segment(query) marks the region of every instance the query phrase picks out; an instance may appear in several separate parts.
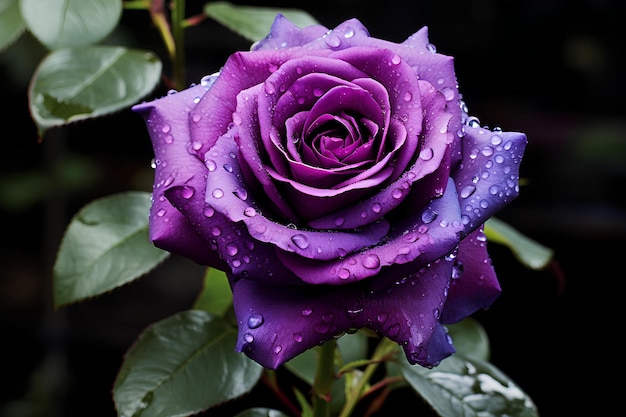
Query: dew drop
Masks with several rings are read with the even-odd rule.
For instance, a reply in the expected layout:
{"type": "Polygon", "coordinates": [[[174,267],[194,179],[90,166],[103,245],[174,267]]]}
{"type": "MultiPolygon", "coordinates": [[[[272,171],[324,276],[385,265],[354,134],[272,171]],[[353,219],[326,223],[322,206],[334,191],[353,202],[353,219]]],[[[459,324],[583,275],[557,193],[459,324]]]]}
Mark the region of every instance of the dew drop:
{"type": "Polygon", "coordinates": [[[307,237],[303,234],[296,234],[291,237],[291,241],[299,248],[301,249],[305,249],[309,247],[309,242],[307,237]]]}
{"type": "Polygon", "coordinates": [[[208,160],[205,160],[205,165],[210,172],[214,172],[217,167],[217,166],[214,160],[210,159],[206,159],[208,160]]]}
{"type": "Polygon", "coordinates": [[[321,97],[323,95],[324,91],[320,88],[315,88],[313,91],[314,96],[317,97],[321,97]]]}
{"type": "Polygon", "coordinates": [[[254,337],[250,333],[246,333],[243,338],[246,343],[252,343],[254,341],[254,337]]]}
{"type": "Polygon", "coordinates": [[[263,324],[264,320],[263,316],[259,314],[253,314],[249,318],[248,317],[247,324],[250,329],[254,329],[257,328],[263,324]]]}
{"type": "Polygon", "coordinates": [[[244,209],[244,215],[248,217],[254,217],[256,214],[256,210],[252,207],[249,206],[244,209]]]}
{"type": "Polygon", "coordinates": [[[242,188],[238,188],[233,191],[233,194],[238,198],[243,201],[247,200],[248,196],[247,190],[246,190],[242,188]]]}
{"type": "Polygon", "coordinates": [[[226,250],[229,256],[235,256],[238,252],[238,247],[232,244],[228,244],[226,247],[226,250]]]}
{"type": "Polygon", "coordinates": [[[282,350],[282,347],[280,345],[276,345],[278,346],[275,346],[273,351],[274,351],[275,354],[279,354],[282,350]]]}
{"type": "Polygon", "coordinates": [[[303,336],[299,333],[294,333],[293,336],[294,341],[298,343],[302,342],[303,338],[303,336]]]}
{"type": "Polygon", "coordinates": [[[471,196],[476,190],[476,186],[469,184],[471,185],[467,185],[461,190],[460,195],[461,198],[465,199],[471,196]]]}
{"type": "Polygon", "coordinates": [[[381,204],[377,203],[374,203],[371,208],[374,213],[380,213],[382,211],[382,207],[381,204]]]}
{"type": "Polygon", "coordinates": [[[340,279],[345,280],[349,278],[350,276],[350,272],[348,269],[344,268],[343,268],[339,270],[338,275],[340,279]]]}
{"type": "Polygon", "coordinates": [[[314,330],[319,333],[324,334],[328,332],[330,328],[330,326],[326,323],[319,323],[314,326],[314,330]]]}
{"type": "Polygon", "coordinates": [[[157,211],[156,215],[159,217],[163,217],[165,215],[166,211],[165,209],[161,209],[157,211]]]}
{"type": "Polygon", "coordinates": [[[212,196],[217,199],[221,198],[225,195],[224,194],[223,190],[219,188],[215,188],[212,193],[212,196]]]}
{"type": "Polygon", "coordinates": [[[422,214],[421,218],[424,223],[428,224],[435,220],[438,214],[437,212],[429,208],[427,208],[422,214]]]}
{"type": "Polygon", "coordinates": [[[221,229],[217,226],[216,226],[212,228],[211,233],[213,236],[217,237],[221,235],[222,233],[221,229]]]}
{"type": "Polygon", "coordinates": [[[402,198],[403,194],[403,190],[399,189],[394,189],[392,192],[392,196],[394,199],[398,199],[402,198]]]}
{"type": "Polygon", "coordinates": [[[426,148],[422,150],[419,155],[419,158],[426,161],[431,160],[434,156],[434,152],[432,148],[426,148]]]}
{"type": "Polygon", "coordinates": [[[385,322],[388,318],[388,314],[384,312],[382,312],[377,315],[377,320],[381,323],[385,322]]]}
{"type": "Polygon", "coordinates": [[[370,269],[375,269],[379,267],[380,265],[380,260],[378,256],[374,254],[369,254],[364,258],[362,263],[365,268],[370,269]]]}
{"type": "Polygon", "coordinates": [[[307,317],[308,317],[312,314],[313,310],[309,308],[306,308],[301,311],[302,316],[307,317]]]}
{"type": "Polygon", "coordinates": [[[181,192],[181,196],[185,199],[189,199],[192,198],[195,193],[195,189],[192,187],[188,186],[184,186],[181,192]]]}
{"type": "Polygon", "coordinates": [[[395,54],[394,55],[391,60],[391,63],[395,65],[398,65],[401,61],[401,57],[399,55],[395,54]]]}
{"type": "Polygon", "coordinates": [[[411,92],[409,91],[405,92],[405,93],[403,97],[404,101],[408,102],[412,100],[413,96],[411,92]]]}

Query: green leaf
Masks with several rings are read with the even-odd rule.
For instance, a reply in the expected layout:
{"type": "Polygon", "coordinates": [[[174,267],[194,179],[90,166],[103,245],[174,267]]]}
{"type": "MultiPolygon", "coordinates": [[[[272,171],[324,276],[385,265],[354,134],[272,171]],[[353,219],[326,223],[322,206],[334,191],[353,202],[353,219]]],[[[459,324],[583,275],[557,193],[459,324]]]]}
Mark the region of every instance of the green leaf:
{"type": "Polygon", "coordinates": [[[211,18],[247,39],[254,42],[263,39],[268,33],[272,25],[277,14],[282,14],[297,26],[302,27],[319,24],[309,13],[299,9],[285,9],[266,7],[245,6],[235,5],[228,2],[212,2],[206,4],[204,8],[204,14],[211,18]]]}
{"type": "Polygon", "coordinates": [[[536,407],[528,395],[521,390],[514,382],[493,365],[478,358],[463,355],[457,353],[441,362],[436,368],[429,369],[416,365],[411,365],[405,360],[399,360],[402,375],[409,384],[439,415],[449,417],[499,417],[505,415],[511,417],[539,417],[536,407]]]}
{"type": "Polygon", "coordinates": [[[23,18],[28,28],[33,35],[50,50],[63,48],[84,46],[99,42],[112,32],[119,22],[122,11],[122,0],[95,0],[83,1],[61,0],[19,0],[20,10],[23,18]]]}
{"type": "Polygon", "coordinates": [[[28,92],[31,114],[38,128],[41,137],[49,128],[104,115],[120,110],[135,103],[154,89],[160,79],[162,63],[152,52],[111,46],[94,46],[89,47],[57,50],[49,54],[39,65],[31,81],[28,92]]]}
{"type": "Polygon", "coordinates": [[[487,333],[478,321],[470,317],[454,324],[447,325],[449,333],[454,343],[454,347],[458,353],[468,355],[479,358],[487,361],[490,357],[490,346],[487,333]]]}
{"type": "Polygon", "coordinates": [[[170,254],[157,248],[150,242],[148,235],[148,213],[150,205],[150,194],[142,192],[126,192],[95,200],[81,209],[72,219],[62,239],[53,269],[54,279],[54,304],[56,308],[70,303],[83,300],[106,292],[132,281],[147,273],[166,258],[170,254]]]}
{"type": "Polygon", "coordinates": [[[252,408],[239,413],[234,417],[288,417],[287,415],[280,411],[267,408],[252,408]]]}
{"type": "Polygon", "coordinates": [[[553,250],[527,237],[511,226],[499,219],[492,217],[485,224],[484,231],[489,241],[501,244],[507,246],[521,263],[530,268],[536,270],[545,268],[553,257],[553,250]]]}
{"type": "Polygon", "coordinates": [[[0,0],[0,51],[2,51],[15,41],[25,30],[25,26],[19,11],[18,0],[0,0]]]}
{"type": "Polygon", "coordinates": [[[231,305],[232,301],[232,292],[226,274],[222,271],[212,268],[207,268],[204,280],[204,286],[202,291],[198,298],[195,302],[193,307],[194,309],[203,310],[223,318],[231,305]]]}
{"type": "Polygon", "coordinates": [[[237,330],[221,319],[201,310],[191,310],[176,314],[154,324],[144,331],[127,353],[114,383],[113,392],[114,401],[119,416],[166,417],[192,415],[216,405],[243,395],[255,386],[262,374],[262,367],[243,354],[234,351],[237,330]]]}

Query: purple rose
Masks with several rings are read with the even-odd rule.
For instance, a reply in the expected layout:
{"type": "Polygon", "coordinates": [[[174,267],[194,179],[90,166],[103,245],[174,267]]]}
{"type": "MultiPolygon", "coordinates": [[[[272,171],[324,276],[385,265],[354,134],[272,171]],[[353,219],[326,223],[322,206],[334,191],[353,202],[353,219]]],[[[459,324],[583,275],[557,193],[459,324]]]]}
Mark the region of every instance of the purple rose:
{"type": "Polygon", "coordinates": [[[237,349],[272,370],[306,350],[347,331],[365,327],[402,345],[409,362],[431,367],[455,351],[443,324],[456,322],[493,303],[501,291],[486,249],[483,222],[518,195],[518,170],[527,138],[522,133],[494,131],[479,127],[466,113],[458,91],[452,58],[435,52],[424,27],[400,45],[371,37],[359,21],[350,19],[331,31],[321,25],[299,29],[279,14],[269,35],[248,52],[233,53],[217,76],[206,77],[202,84],[135,107],[145,118],[155,150],[156,172],[150,221],[151,238],[156,246],[228,273],[239,330],[237,349]]]}

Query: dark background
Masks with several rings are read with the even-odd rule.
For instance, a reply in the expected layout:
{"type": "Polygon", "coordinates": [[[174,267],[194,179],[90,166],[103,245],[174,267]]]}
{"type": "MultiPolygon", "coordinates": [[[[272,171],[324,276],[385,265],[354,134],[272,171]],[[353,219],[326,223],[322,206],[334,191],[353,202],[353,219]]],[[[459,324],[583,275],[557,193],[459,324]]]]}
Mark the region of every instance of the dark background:
{"type": "MultiPolygon", "coordinates": [[[[437,51],[454,56],[460,89],[471,111],[485,125],[526,132],[529,142],[521,170],[524,181],[520,197],[497,216],[556,252],[553,264],[543,271],[532,271],[519,264],[507,249],[492,243],[489,249],[504,292],[490,310],[477,314],[491,338],[494,363],[534,399],[542,416],[617,415],[623,379],[621,327],[618,290],[626,275],[623,261],[626,238],[626,134],[624,76],[626,3],[622,1],[568,1],[550,0],[510,1],[483,0],[438,2],[389,0],[367,4],[353,0],[320,0],[304,8],[329,28],[352,16],[361,19],[373,36],[400,42],[426,24],[437,51]]],[[[0,154],[0,335],[3,366],[0,387],[0,417],[35,416],[115,416],[110,391],[124,353],[146,325],[191,306],[201,286],[202,268],[175,257],[137,282],[99,298],[55,311],[51,307],[51,268],[59,239],[72,214],[91,200],[122,190],[151,190],[151,146],[142,120],[130,110],[50,132],[40,144],[29,115],[26,92],[29,80],[44,51],[28,34],[0,55],[0,94],[3,150],[0,154]]],[[[187,30],[188,79],[191,84],[207,73],[215,72],[232,51],[249,49],[249,43],[211,20],[187,30]]],[[[109,40],[154,50],[166,61],[161,43],[145,12],[125,11],[119,30],[109,40]]],[[[275,405],[265,391],[256,391],[246,398],[255,405],[275,405]]],[[[294,8],[292,2],[265,2],[258,5],[294,8]]],[[[208,414],[234,415],[235,404],[208,414]]],[[[197,11],[203,2],[188,1],[189,15],[197,11]]],[[[405,405],[403,415],[428,415],[417,408],[410,412],[405,405]]],[[[162,84],[153,97],[166,93],[162,84]]]]}

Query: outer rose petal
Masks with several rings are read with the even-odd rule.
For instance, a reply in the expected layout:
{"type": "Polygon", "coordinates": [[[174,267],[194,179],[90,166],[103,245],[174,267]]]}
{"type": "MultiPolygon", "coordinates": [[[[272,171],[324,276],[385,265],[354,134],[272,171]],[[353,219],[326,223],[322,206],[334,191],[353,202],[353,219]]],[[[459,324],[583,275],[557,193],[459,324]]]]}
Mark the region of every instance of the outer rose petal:
{"type": "Polygon", "coordinates": [[[219,266],[223,265],[217,253],[209,249],[206,242],[188,220],[179,213],[163,195],[168,188],[185,184],[187,180],[202,171],[202,163],[190,157],[188,151],[189,123],[186,116],[194,104],[194,98],[205,94],[207,90],[199,85],[184,91],[147,103],[138,104],[132,108],[144,117],[152,140],[156,164],[153,192],[153,203],[150,210],[150,238],[157,247],[190,258],[199,263],[219,266]]]}
{"type": "Polygon", "coordinates": [[[502,292],[487,252],[486,238],[482,226],[472,232],[460,243],[458,253],[454,267],[447,301],[441,319],[443,323],[454,323],[468,316],[478,310],[489,307],[502,292]]]}
{"type": "Polygon", "coordinates": [[[466,126],[463,140],[463,152],[461,164],[457,170],[452,173],[458,190],[463,222],[466,226],[465,234],[475,229],[483,223],[491,216],[513,200],[519,194],[519,167],[527,140],[525,134],[514,132],[502,132],[494,133],[482,128],[475,128],[466,126]]]}
{"type": "Polygon", "coordinates": [[[313,40],[323,36],[329,29],[321,25],[316,25],[308,26],[302,29],[295,25],[281,14],[277,15],[267,36],[256,44],[253,48],[254,51],[265,50],[280,49],[297,46],[301,46],[313,40]]]}
{"type": "Polygon", "coordinates": [[[246,280],[238,281],[233,288],[235,313],[239,322],[237,348],[265,367],[273,369],[306,350],[330,339],[334,336],[356,328],[367,327],[403,346],[409,362],[431,367],[455,351],[438,322],[445,300],[453,262],[438,260],[421,271],[388,288],[373,290],[369,287],[369,281],[338,287],[314,286],[298,287],[272,286],[246,280]]]}

